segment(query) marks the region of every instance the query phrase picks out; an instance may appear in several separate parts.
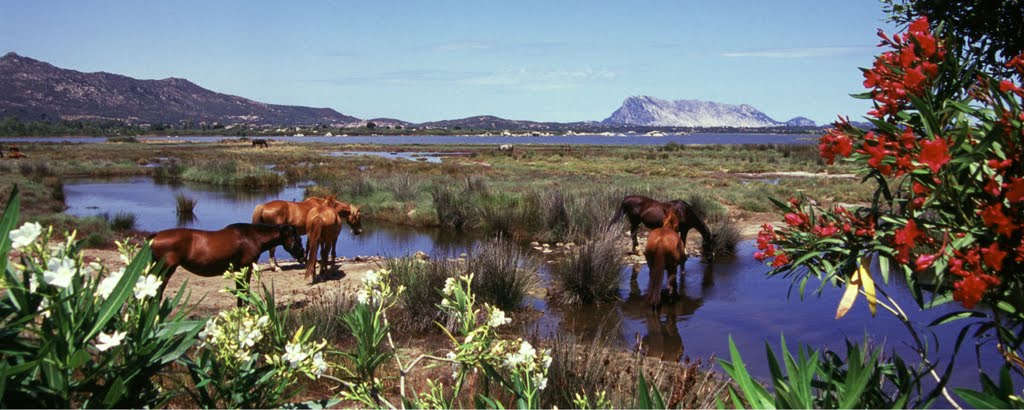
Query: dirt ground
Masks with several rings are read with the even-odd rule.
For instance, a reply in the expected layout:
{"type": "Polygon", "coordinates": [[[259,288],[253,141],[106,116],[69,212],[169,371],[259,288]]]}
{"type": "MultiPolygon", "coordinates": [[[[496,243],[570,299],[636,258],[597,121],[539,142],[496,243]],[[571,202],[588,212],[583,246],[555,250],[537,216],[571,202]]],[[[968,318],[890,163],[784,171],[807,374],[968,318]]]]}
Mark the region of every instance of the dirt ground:
{"type": "MultiPolygon", "coordinates": [[[[370,271],[380,269],[383,265],[383,259],[378,257],[343,260],[340,256],[338,261],[330,272],[317,283],[311,284],[310,280],[304,277],[304,266],[292,260],[277,259],[282,271],[273,271],[268,263],[258,264],[261,271],[259,283],[254,279],[252,283],[255,290],[261,283],[273,289],[278,306],[293,306],[300,307],[314,295],[328,295],[340,293],[354,295],[358,290],[366,273],[370,271]]],[[[220,276],[204,277],[193,274],[183,268],[179,268],[171,277],[165,292],[164,298],[174,298],[183,284],[187,281],[186,292],[190,292],[190,304],[194,306],[193,314],[197,316],[209,316],[236,306],[236,300],[232,295],[221,290],[232,285],[230,281],[220,276]]],[[[124,266],[116,250],[96,249],[86,249],[85,254],[88,261],[97,259],[109,269],[115,270],[124,266]]]]}

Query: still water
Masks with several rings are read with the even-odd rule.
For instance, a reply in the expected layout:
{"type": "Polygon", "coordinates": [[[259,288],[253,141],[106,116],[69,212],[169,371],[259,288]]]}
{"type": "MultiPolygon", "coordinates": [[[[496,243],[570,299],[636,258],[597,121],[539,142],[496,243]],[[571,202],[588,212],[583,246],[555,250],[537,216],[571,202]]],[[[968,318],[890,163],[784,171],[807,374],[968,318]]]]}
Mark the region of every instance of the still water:
{"type": "MultiPolygon", "coordinates": [[[[809,134],[750,134],[728,133],[694,133],[685,135],[669,135],[658,137],[642,135],[620,135],[616,136],[594,135],[554,136],[393,136],[354,136],[342,137],[308,136],[300,137],[284,136],[264,137],[272,142],[276,141],[295,143],[373,144],[496,144],[550,144],[559,145],[588,144],[611,145],[662,145],[672,142],[683,144],[800,144],[818,143],[818,136],[809,134]]],[[[18,142],[60,142],[83,143],[106,143],[107,137],[5,137],[1,141],[18,142]]],[[[194,142],[214,142],[237,137],[215,136],[142,136],[139,140],[194,142]]]]}
{"type": "MultiPolygon", "coordinates": [[[[894,349],[907,359],[915,357],[907,345],[911,340],[904,326],[883,310],[873,319],[862,297],[840,321],[833,318],[842,290],[826,287],[821,297],[809,294],[817,285],[808,284],[808,295],[802,302],[787,278],[765,278],[766,267],[753,260],[753,241],[741,242],[736,256],[705,263],[694,257],[686,262],[681,298],[655,315],[644,301],[649,274],[646,265],[638,265],[635,280],[633,266],[623,269],[620,287],[621,302],[573,309],[547,304],[544,299],[532,299],[528,303],[545,314],[533,324],[543,336],[569,331],[592,336],[601,327],[612,340],[632,348],[641,339],[651,354],[670,361],[686,356],[693,358],[728,357],[728,337],[733,337],[754,375],[765,379],[769,374],[764,354],[765,341],[778,350],[780,334],[784,334],[791,351],[799,344],[845,352],[844,337],[861,342],[866,338],[873,345],[883,345],[887,353],[894,349]]],[[[236,191],[202,185],[174,185],[157,183],[145,176],[125,179],[65,181],[67,213],[81,216],[124,211],[135,213],[139,230],[155,231],[180,226],[211,230],[233,223],[250,221],[254,206],[275,199],[302,200],[303,186],[293,186],[270,192],[236,191]],[[198,199],[195,221],[179,221],[174,212],[176,192],[198,199]]],[[[445,232],[439,229],[419,229],[365,221],[363,235],[354,237],[345,229],[339,239],[338,255],[349,257],[364,255],[401,256],[422,250],[433,255],[455,255],[469,250],[478,238],[445,232]]],[[[923,330],[926,323],[943,314],[955,310],[954,304],[919,313],[906,287],[895,282],[885,288],[923,330]]],[[[942,365],[947,363],[959,325],[925,330],[930,348],[936,348],[942,365]]],[[[952,386],[978,387],[972,346],[967,346],[957,361],[959,370],[954,376],[952,386]]],[[[990,372],[1001,361],[990,344],[982,349],[981,360],[990,372]]],[[[551,284],[546,270],[540,273],[546,284],[551,284]]]]}

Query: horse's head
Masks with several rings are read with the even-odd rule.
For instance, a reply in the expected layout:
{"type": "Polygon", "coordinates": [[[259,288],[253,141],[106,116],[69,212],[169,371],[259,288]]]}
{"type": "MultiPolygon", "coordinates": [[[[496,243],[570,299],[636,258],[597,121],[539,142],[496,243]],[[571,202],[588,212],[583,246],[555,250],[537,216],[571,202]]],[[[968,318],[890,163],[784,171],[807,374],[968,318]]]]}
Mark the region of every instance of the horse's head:
{"type": "Polygon", "coordinates": [[[351,231],[354,235],[358,235],[362,233],[361,218],[358,206],[350,205],[350,211],[346,219],[347,222],[350,227],[351,231]]]}
{"type": "Polygon", "coordinates": [[[680,223],[681,217],[679,213],[676,209],[670,206],[665,206],[663,210],[665,217],[662,223],[662,227],[668,227],[674,231],[678,229],[680,223]]]}
{"type": "Polygon", "coordinates": [[[279,225],[282,237],[283,238],[282,245],[287,252],[300,263],[306,263],[306,258],[304,249],[302,243],[301,237],[295,227],[290,225],[279,225]]]}
{"type": "Polygon", "coordinates": [[[704,260],[708,262],[713,262],[715,255],[715,245],[714,245],[717,241],[717,234],[713,234],[708,238],[702,238],[702,252],[704,260]]]}

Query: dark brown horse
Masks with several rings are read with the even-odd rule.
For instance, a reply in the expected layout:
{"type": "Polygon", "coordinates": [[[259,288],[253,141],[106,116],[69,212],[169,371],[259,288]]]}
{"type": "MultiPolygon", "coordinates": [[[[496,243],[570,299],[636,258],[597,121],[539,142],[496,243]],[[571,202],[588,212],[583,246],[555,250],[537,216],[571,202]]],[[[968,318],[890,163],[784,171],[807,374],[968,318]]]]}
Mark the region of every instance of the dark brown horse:
{"type": "Polygon", "coordinates": [[[630,224],[630,232],[632,240],[632,252],[636,254],[636,248],[639,244],[637,236],[641,224],[651,229],[660,227],[666,216],[666,209],[673,210],[679,222],[678,231],[685,246],[688,233],[691,229],[697,229],[702,237],[702,249],[703,257],[708,261],[714,260],[714,240],[707,225],[700,219],[689,204],[681,200],[675,200],[665,203],[640,195],[627,195],[609,223],[608,228],[619,222],[625,214],[630,224]],[[668,209],[663,205],[669,205],[668,209]]]}
{"type": "Polygon", "coordinates": [[[328,254],[334,252],[343,221],[335,208],[337,201],[332,197],[328,197],[322,204],[313,208],[308,214],[306,219],[307,225],[307,261],[305,275],[306,280],[312,278],[312,282],[316,283],[316,275],[317,255],[318,249],[320,256],[321,274],[326,273],[334,262],[333,256],[328,264],[328,254]]]}
{"type": "Polygon", "coordinates": [[[267,140],[263,139],[252,139],[251,142],[252,143],[252,147],[256,147],[269,148],[269,144],[267,140]]]}
{"type": "MultiPolygon", "coordinates": [[[[299,235],[305,235],[307,228],[306,218],[310,211],[324,202],[325,198],[311,197],[299,202],[276,200],[256,206],[252,218],[252,223],[285,224],[293,226],[297,230],[299,235]]],[[[361,220],[358,208],[343,202],[335,201],[335,208],[339,215],[346,218],[353,234],[358,235],[362,233],[361,220]]],[[[270,259],[272,268],[276,271],[280,270],[276,260],[274,249],[270,249],[270,259]]]]}
{"type": "Polygon", "coordinates": [[[649,268],[649,276],[648,299],[651,306],[655,308],[659,306],[661,302],[662,279],[667,275],[671,295],[678,295],[677,278],[677,272],[686,258],[684,245],[678,233],[678,219],[670,204],[663,205],[665,217],[661,227],[653,229],[648,238],[644,254],[649,268]]]}
{"type": "MultiPolygon", "coordinates": [[[[195,274],[208,277],[222,275],[231,267],[238,269],[252,266],[263,252],[278,246],[284,246],[285,250],[300,262],[304,260],[301,238],[293,226],[285,225],[275,225],[236,223],[217,231],[208,231],[182,228],[168,229],[149,236],[153,260],[162,264],[158,274],[163,280],[160,290],[161,295],[170,277],[179,266],[195,274]]],[[[243,279],[248,283],[251,273],[243,279]]]]}

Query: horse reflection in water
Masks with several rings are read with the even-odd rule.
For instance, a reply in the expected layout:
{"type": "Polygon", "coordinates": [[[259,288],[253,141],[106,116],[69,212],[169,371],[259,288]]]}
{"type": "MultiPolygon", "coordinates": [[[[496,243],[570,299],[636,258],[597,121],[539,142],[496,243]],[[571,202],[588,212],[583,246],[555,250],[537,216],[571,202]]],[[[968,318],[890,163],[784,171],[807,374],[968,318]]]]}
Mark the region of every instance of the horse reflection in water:
{"type": "Polygon", "coordinates": [[[641,290],[637,279],[641,270],[640,265],[634,265],[633,272],[630,279],[630,290],[627,298],[622,305],[623,314],[627,317],[645,322],[646,333],[642,337],[642,342],[649,356],[659,357],[663,360],[672,361],[678,361],[683,358],[685,349],[679,329],[678,322],[689,318],[703,305],[705,294],[714,284],[713,275],[713,264],[700,264],[703,272],[699,297],[692,297],[687,294],[685,283],[685,275],[680,275],[678,295],[667,291],[663,297],[664,301],[658,310],[652,310],[647,298],[641,290]]]}

